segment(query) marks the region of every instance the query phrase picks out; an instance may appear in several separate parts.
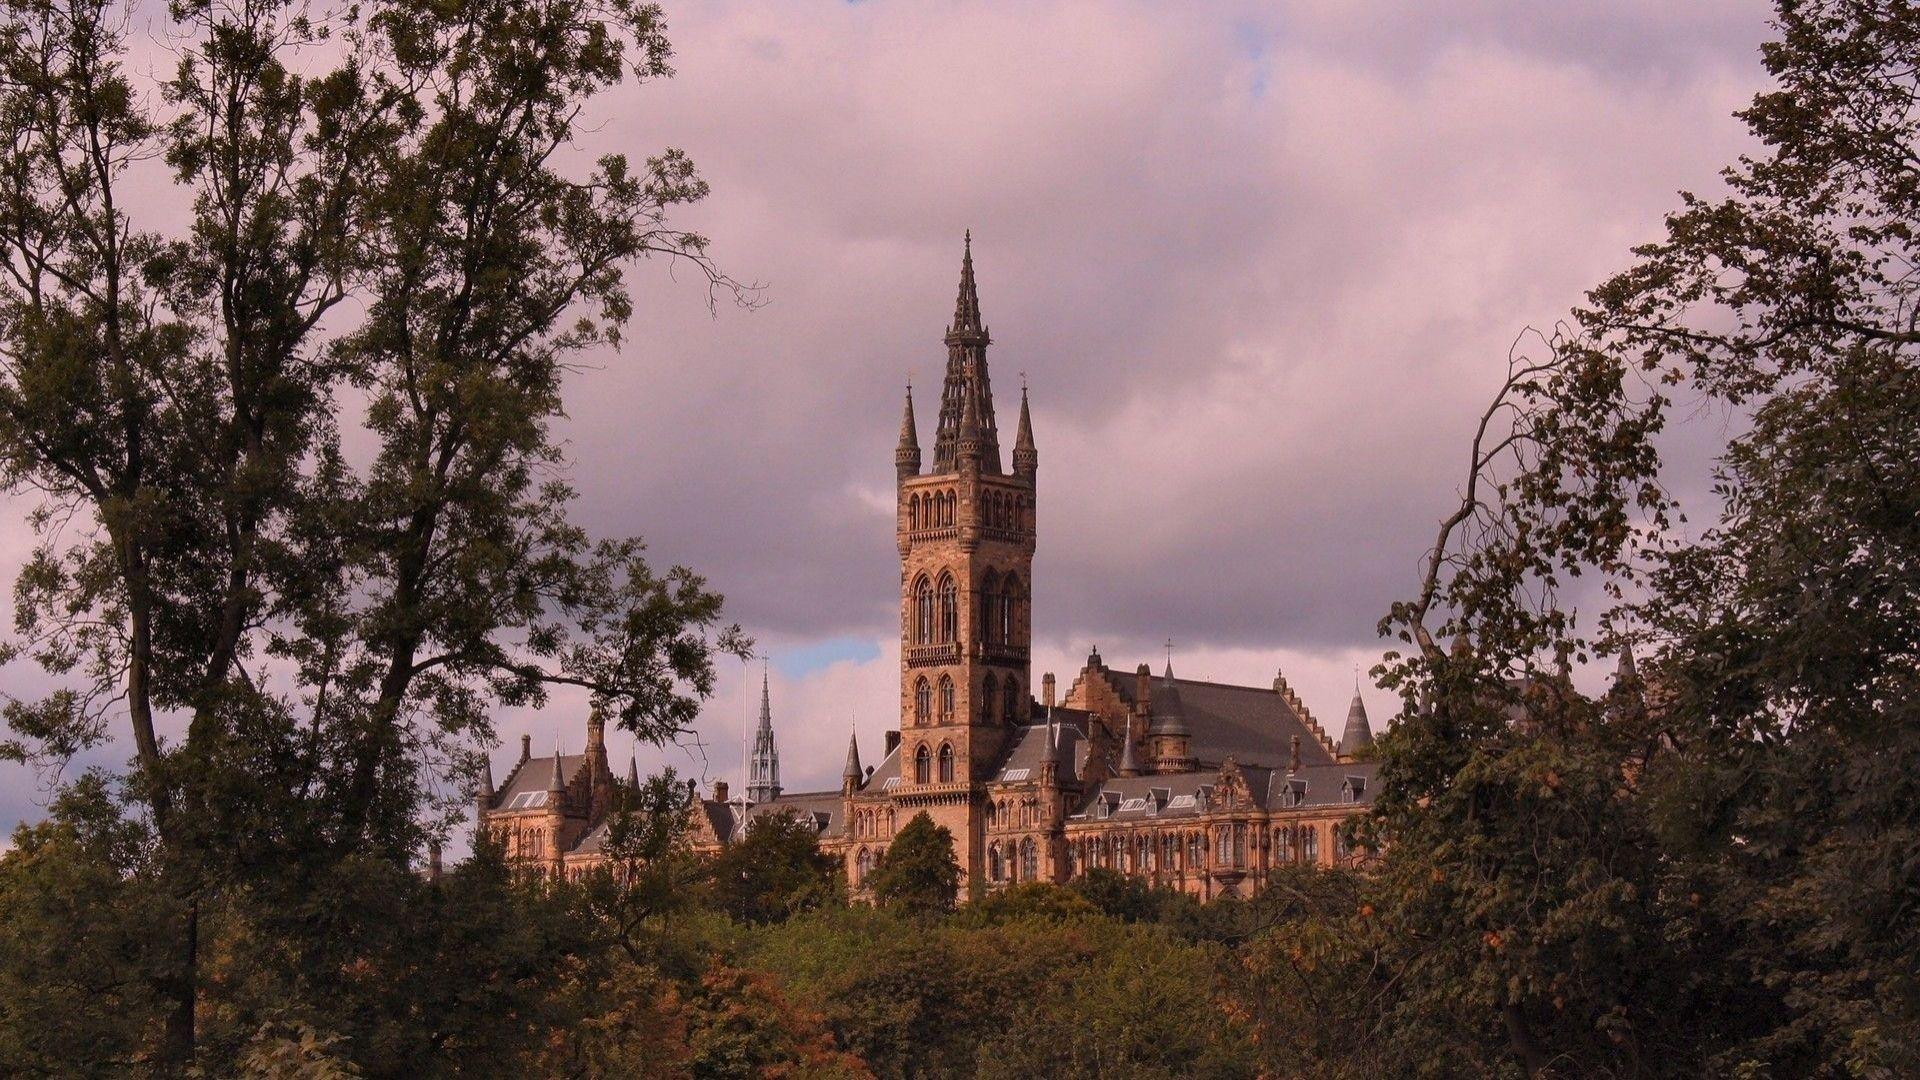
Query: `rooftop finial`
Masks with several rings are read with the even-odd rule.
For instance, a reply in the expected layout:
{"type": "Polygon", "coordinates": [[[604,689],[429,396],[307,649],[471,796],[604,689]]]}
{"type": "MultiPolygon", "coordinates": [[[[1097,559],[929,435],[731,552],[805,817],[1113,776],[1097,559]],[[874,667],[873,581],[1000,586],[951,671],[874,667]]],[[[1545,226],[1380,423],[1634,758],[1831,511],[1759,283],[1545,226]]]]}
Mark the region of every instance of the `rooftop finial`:
{"type": "Polygon", "coordinates": [[[1022,371],[1021,404],[1015,445],[1012,460],[1015,473],[1031,480],[1037,471],[1037,450],[1033,436],[1025,376],[1022,371]]]}

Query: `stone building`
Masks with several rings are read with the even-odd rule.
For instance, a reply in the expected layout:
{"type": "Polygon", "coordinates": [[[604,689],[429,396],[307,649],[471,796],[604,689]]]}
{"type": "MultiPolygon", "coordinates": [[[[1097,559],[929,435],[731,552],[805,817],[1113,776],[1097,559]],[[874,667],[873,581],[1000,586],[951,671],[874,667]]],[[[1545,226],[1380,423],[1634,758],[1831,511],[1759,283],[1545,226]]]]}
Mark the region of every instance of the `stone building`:
{"type": "MultiPolygon", "coordinates": [[[[895,451],[901,650],[897,719],[873,768],[862,767],[858,743],[850,743],[839,790],[793,794],[782,789],[766,683],[745,792],[731,799],[724,782],[695,804],[696,842],[714,849],[731,841],[758,814],[794,813],[814,822],[823,846],[843,857],[856,893],[897,829],[922,812],[952,831],[968,894],[1029,880],[1064,881],[1101,866],[1207,898],[1250,892],[1276,865],[1348,861],[1340,823],[1365,809],[1373,795],[1372,733],[1357,689],[1337,743],[1279,675],[1267,686],[1238,686],[1178,678],[1169,660],[1162,672],[1109,667],[1096,648],[1061,697],[1049,673],[1036,689],[1031,673],[1032,585],[1039,528],[1039,458],[1024,387],[1010,459],[1003,460],[987,359],[991,336],[981,312],[968,237],[953,319],[944,336],[948,361],[926,468],[910,389],[895,451]]],[[[499,790],[484,782],[478,812],[515,858],[553,875],[574,875],[597,862],[613,780],[598,718],[589,719],[587,752],[536,760],[523,740],[521,760],[499,790]]]]}

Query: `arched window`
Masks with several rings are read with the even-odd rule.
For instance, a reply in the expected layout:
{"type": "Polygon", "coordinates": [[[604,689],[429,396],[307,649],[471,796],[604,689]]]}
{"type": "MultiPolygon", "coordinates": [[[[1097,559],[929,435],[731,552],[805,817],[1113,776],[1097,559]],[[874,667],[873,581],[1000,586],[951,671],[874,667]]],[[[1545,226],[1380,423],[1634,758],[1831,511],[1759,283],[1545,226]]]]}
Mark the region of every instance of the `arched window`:
{"type": "Polygon", "coordinates": [[[909,530],[918,530],[921,526],[922,507],[920,496],[916,494],[909,499],[909,530]]]}
{"type": "Polygon", "coordinates": [[[990,801],[985,806],[986,824],[987,828],[991,829],[996,827],[998,818],[997,803],[990,801]]]}
{"type": "Polygon", "coordinates": [[[924,724],[929,722],[931,715],[931,686],[925,677],[920,677],[916,683],[914,697],[914,716],[917,723],[924,724]]]}
{"type": "Polygon", "coordinates": [[[923,575],[915,583],[913,589],[913,643],[918,644],[927,644],[933,640],[935,611],[933,589],[931,582],[923,575]]]}
{"type": "Polygon", "coordinates": [[[983,580],[980,590],[981,622],[980,636],[989,643],[1004,641],[1003,637],[998,636],[1000,625],[999,611],[1001,603],[999,578],[996,573],[989,571],[983,580]]]}
{"type": "Polygon", "coordinates": [[[1333,843],[1335,861],[1344,861],[1349,853],[1345,830],[1336,824],[1333,830],[1333,843]]]}
{"type": "Polygon", "coordinates": [[[950,744],[944,744],[940,747],[938,762],[938,777],[941,782],[952,782],[954,778],[955,754],[950,744]]]}
{"type": "Polygon", "coordinates": [[[958,606],[957,587],[951,574],[943,574],[938,585],[938,641],[942,643],[954,642],[957,638],[957,626],[958,606]]]}
{"type": "Polygon", "coordinates": [[[1037,845],[1030,837],[1022,841],[1020,849],[1021,875],[1022,880],[1031,881],[1035,880],[1039,877],[1037,845]]]}
{"type": "Polygon", "coordinates": [[[1303,826],[1301,838],[1302,859],[1305,863],[1314,864],[1318,862],[1318,829],[1310,826],[1303,826]]]}
{"type": "Polygon", "coordinates": [[[990,673],[985,677],[983,692],[980,705],[981,718],[983,722],[991,721],[993,717],[992,712],[999,705],[998,694],[998,685],[995,677],[990,673]]]}
{"type": "Polygon", "coordinates": [[[1200,832],[1188,833],[1187,848],[1187,868],[1192,869],[1202,869],[1205,865],[1205,845],[1200,832]]]}
{"type": "Polygon", "coordinates": [[[920,784],[927,784],[930,780],[930,753],[927,745],[921,744],[915,752],[915,783],[920,784]]]}
{"type": "Polygon", "coordinates": [[[1021,715],[1019,685],[1017,679],[1009,678],[1004,687],[1004,700],[1002,704],[1003,715],[1008,722],[1017,724],[1025,722],[1027,718],[1021,715]]]}
{"type": "Polygon", "coordinates": [[[856,868],[854,885],[857,887],[861,885],[872,868],[872,856],[870,851],[864,847],[859,850],[856,860],[856,868]]]}
{"type": "Polygon", "coordinates": [[[1170,833],[1162,833],[1160,839],[1160,868],[1164,871],[1170,872],[1178,869],[1178,847],[1176,835],[1170,833]]]}
{"type": "Polygon", "coordinates": [[[1001,585],[1001,596],[998,606],[1000,624],[997,631],[1001,641],[1013,644],[1020,643],[1017,637],[1018,625],[1017,612],[1022,601],[1020,577],[1016,574],[1009,573],[1001,585]]]}
{"type": "Polygon", "coordinates": [[[942,721],[949,721],[953,718],[955,706],[955,694],[953,681],[949,676],[942,674],[939,685],[939,716],[942,721]]]}
{"type": "Polygon", "coordinates": [[[1283,826],[1274,830],[1273,848],[1274,852],[1274,859],[1276,863],[1287,863],[1293,860],[1291,829],[1283,826]]]}

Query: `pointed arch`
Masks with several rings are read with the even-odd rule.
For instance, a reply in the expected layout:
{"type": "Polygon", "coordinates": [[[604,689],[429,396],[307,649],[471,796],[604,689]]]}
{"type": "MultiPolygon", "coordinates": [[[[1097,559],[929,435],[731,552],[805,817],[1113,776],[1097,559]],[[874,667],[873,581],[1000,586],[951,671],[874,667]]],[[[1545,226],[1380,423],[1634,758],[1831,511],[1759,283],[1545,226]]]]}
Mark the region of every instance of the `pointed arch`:
{"type": "Polygon", "coordinates": [[[1000,594],[1000,579],[996,572],[989,569],[983,579],[980,589],[980,629],[975,636],[989,644],[1006,640],[999,633],[1002,598],[1000,594]]]}
{"type": "Polygon", "coordinates": [[[932,694],[931,687],[927,679],[923,676],[918,679],[915,685],[914,696],[914,719],[916,723],[924,725],[930,722],[932,705],[932,694]]]}
{"type": "Polygon", "coordinates": [[[927,644],[933,641],[935,622],[935,609],[933,585],[931,581],[924,573],[915,580],[911,590],[912,600],[912,640],[914,644],[927,644]]]}
{"type": "Polygon", "coordinates": [[[938,756],[938,780],[943,783],[951,783],[955,778],[955,766],[956,756],[950,743],[943,743],[940,748],[938,756]]]}
{"type": "Polygon", "coordinates": [[[994,719],[993,712],[999,706],[998,691],[998,684],[996,678],[992,673],[988,673],[984,679],[980,705],[980,718],[982,722],[990,722],[994,719]]]}
{"type": "Polygon", "coordinates": [[[956,582],[951,572],[942,571],[937,587],[937,601],[938,617],[937,640],[943,644],[957,641],[958,605],[958,595],[956,582]]]}
{"type": "Polygon", "coordinates": [[[948,722],[953,719],[955,706],[955,693],[953,681],[950,676],[943,674],[939,680],[938,717],[943,722],[948,722]]]}
{"type": "Polygon", "coordinates": [[[908,523],[910,531],[916,531],[921,528],[922,514],[922,502],[920,494],[916,493],[910,497],[908,505],[908,523]]]}
{"type": "Polygon", "coordinates": [[[1011,644],[1020,644],[1020,621],[1019,614],[1023,609],[1024,598],[1021,579],[1017,573],[1009,572],[1001,583],[1001,595],[998,603],[1000,622],[997,632],[1001,641],[1011,644]]]}
{"type": "Polygon", "coordinates": [[[931,756],[927,745],[923,743],[917,747],[914,757],[914,783],[919,784],[926,784],[930,782],[931,774],[931,756]]]}
{"type": "Polygon", "coordinates": [[[1021,705],[1020,686],[1017,679],[1009,677],[1003,690],[1002,714],[1006,722],[1014,724],[1025,724],[1029,718],[1022,715],[1021,705]]]}

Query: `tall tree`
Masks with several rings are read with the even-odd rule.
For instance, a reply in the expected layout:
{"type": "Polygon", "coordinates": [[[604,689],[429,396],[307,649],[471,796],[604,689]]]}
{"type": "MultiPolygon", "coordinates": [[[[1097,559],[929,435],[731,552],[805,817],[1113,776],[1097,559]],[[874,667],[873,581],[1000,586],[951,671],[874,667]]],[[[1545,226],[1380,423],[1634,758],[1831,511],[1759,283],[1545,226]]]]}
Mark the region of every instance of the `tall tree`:
{"type": "MultiPolygon", "coordinates": [[[[1545,887],[1518,912],[1526,957],[1547,932],[1579,927],[1549,903],[1568,866],[1534,866],[1549,774],[1554,804],[1582,806],[1584,860],[1602,873],[1580,891],[1604,904],[1581,946],[1656,942],[1623,971],[1671,970],[1677,1015],[1719,1017],[1689,1030],[1687,1045],[1704,1068],[1786,1075],[1898,1075],[1920,1066],[1920,989],[1910,960],[1920,945],[1920,723],[1920,503],[1915,502],[1920,343],[1920,13],[1911,2],[1781,2],[1763,59],[1776,84],[1740,114],[1764,150],[1727,168],[1723,195],[1684,195],[1661,240],[1637,250],[1634,265],[1596,289],[1575,323],[1522,356],[1475,443],[1468,496],[1440,534],[1421,594],[1389,620],[1416,649],[1394,672],[1413,704],[1386,745],[1383,838],[1403,852],[1456,856],[1502,834],[1482,865],[1509,888],[1545,887]],[[1516,698],[1515,678],[1545,686],[1542,658],[1621,648],[1631,639],[1649,651],[1644,693],[1571,725],[1546,723],[1516,698]],[[1674,493],[1690,486],[1660,441],[1677,399],[1736,417],[1712,475],[1711,525],[1687,529],[1674,493]],[[1571,617],[1564,587],[1578,575],[1601,580],[1603,618],[1583,626],[1571,617]],[[1472,645],[1455,657],[1438,640],[1468,628],[1472,645]],[[1439,812],[1422,821],[1412,812],[1424,798],[1439,812]]],[[[1514,1044],[1535,1073],[1592,1044],[1535,1001],[1510,1016],[1514,1044]]],[[[1433,917],[1499,909],[1457,879],[1421,892],[1433,917]]],[[[1660,1019],[1628,1012],[1630,1047],[1660,1019]]],[[[1504,995],[1524,995],[1532,973],[1516,971],[1504,995]]]]}
{"type": "Polygon", "coordinates": [[[928,914],[952,910],[957,898],[961,873],[952,836],[948,828],[936,825],[926,813],[920,812],[900,829],[866,880],[876,899],[883,905],[916,914],[928,914]]]}
{"type": "Polygon", "coordinates": [[[151,84],[125,66],[133,7],[113,0],[26,0],[6,6],[0,44],[0,478],[37,495],[41,544],[17,585],[15,643],[66,684],[44,700],[7,702],[12,757],[55,761],[102,740],[122,718],[172,903],[155,907],[153,935],[175,949],[154,980],[173,1005],[164,1056],[178,1064],[194,1056],[200,917],[237,887],[301,879],[355,853],[402,861],[418,840],[423,778],[458,771],[488,732],[491,705],[538,703],[552,685],[582,687],[643,738],[682,731],[711,685],[713,650],[743,648],[736,631],[717,628],[720,601],[691,570],[653,571],[637,540],[594,541],[568,520],[554,425],[570,357],[618,342],[631,311],[621,272],[654,253],[696,265],[722,294],[737,288],[708,261],[703,237],[670,226],[666,214],[707,190],[685,157],[671,150],[636,166],[618,153],[583,162],[576,142],[592,101],[617,84],[667,76],[669,49],[659,8],[626,0],[216,4],[186,0],[168,8],[181,59],[171,75],[151,84]],[[171,230],[167,198],[133,193],[167,175],[187,220],[171,230]]]}

